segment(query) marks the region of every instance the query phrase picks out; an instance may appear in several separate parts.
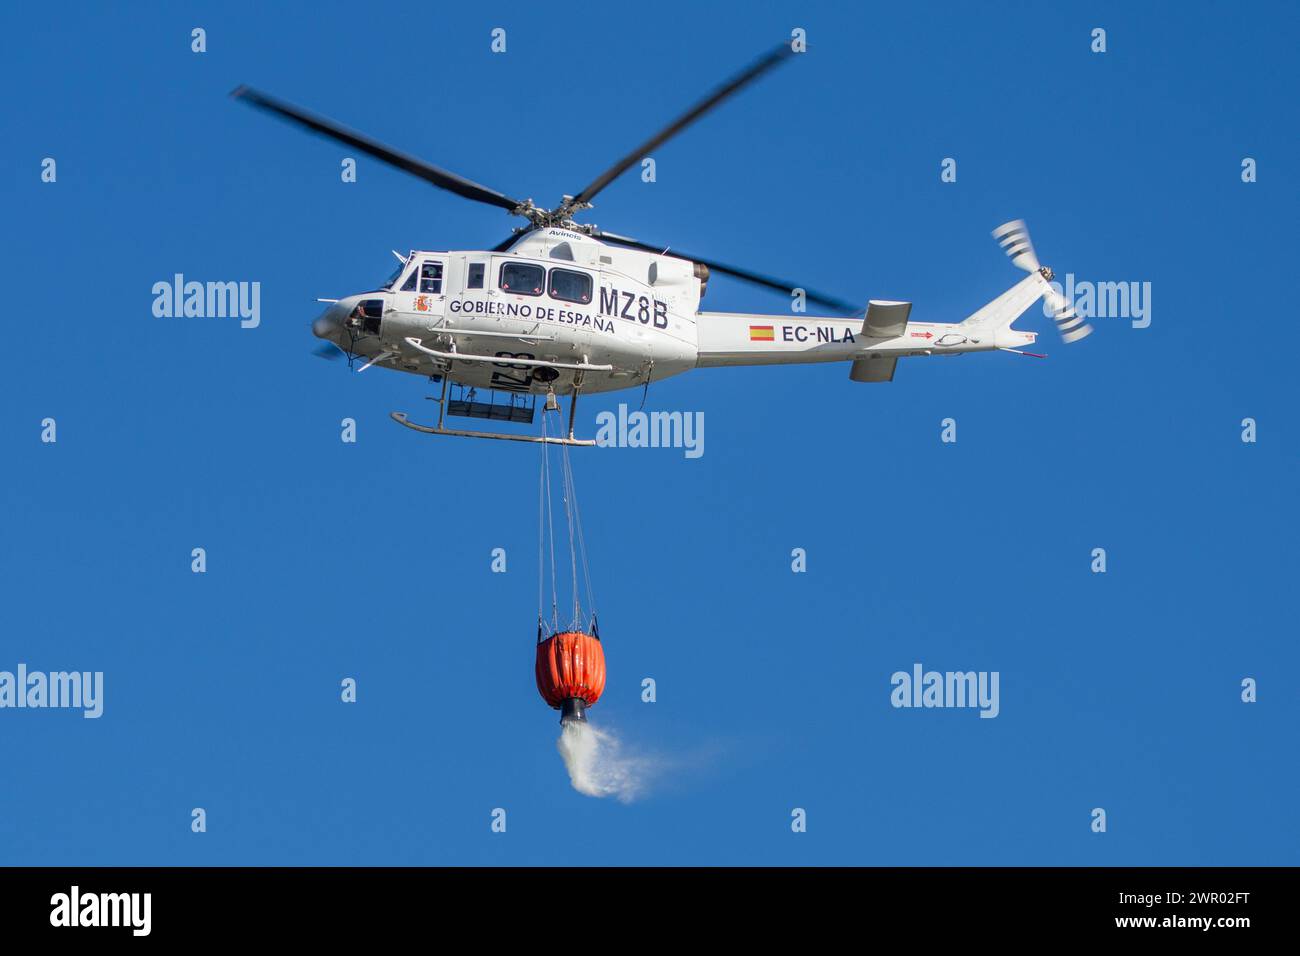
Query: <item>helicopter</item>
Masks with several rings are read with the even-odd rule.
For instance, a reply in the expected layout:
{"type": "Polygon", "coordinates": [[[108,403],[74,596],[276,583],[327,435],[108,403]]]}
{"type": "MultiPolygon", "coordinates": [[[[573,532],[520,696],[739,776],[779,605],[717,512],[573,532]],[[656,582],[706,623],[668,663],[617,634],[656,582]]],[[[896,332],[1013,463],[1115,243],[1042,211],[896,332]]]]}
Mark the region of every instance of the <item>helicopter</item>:
{"type": "Polygon", "coordinates": [[[311,326],[326,355],[362,362],[358,372],[376,366],[424,376],[441,387],[437,425],[418,424],[399,411],[390,414],[399,424],[429,434],[573,445],[596,444],[573,436],[578,394],[638,388],[691,370],[712,367],[847,362],[852,382],[892,382],[899,358],[1001,351],[1043,358],[1025,349],[1037,336],[1011,326],[1036,301],[1045,297],[1065,343],[1079,341],[1093,330],[1052,286],[1053,271],[1039,264],[1024,222],[1013,219],[992,232],[1007,254],[1028,276],[959,323],[912,322],[910,302],[869,300],[866,309],[795,283],[607,231],[576,219],[613,180],[714,108],[796,54],[792,44],[783,42],[617,161],[584,188],[549,209],[504,194],[378,142],[329,120],[244,85],[232,91],[232,97],[341,143],[463,198],[497,207],[527,221],[489,250],[394,252],[399,264],[388,280],[374,290],[324,302],[327,307],[311,326]],[[783,293],[806,309],[808,302],[832,311],[832,315],[733,313],[700,309],[712,274],[720,274],[783,293]],[[555,412],[560,394],[570,397],[567,435],[539,436],[446,427],[447,416],[531,424],[539,397],[555,412]]]}

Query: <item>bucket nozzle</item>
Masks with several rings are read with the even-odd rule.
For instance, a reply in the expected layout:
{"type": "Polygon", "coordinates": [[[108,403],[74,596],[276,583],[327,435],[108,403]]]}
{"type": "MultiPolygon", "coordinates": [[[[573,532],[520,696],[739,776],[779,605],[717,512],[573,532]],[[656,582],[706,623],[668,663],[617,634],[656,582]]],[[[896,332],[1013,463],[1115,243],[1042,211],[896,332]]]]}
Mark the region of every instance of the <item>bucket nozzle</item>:
{"type": "Polygon", "coordinates": [[[562,725],[571,722],[585,722],[586,701],[580,697],[566,698],[562,704],[560,721],[562,725]]]}

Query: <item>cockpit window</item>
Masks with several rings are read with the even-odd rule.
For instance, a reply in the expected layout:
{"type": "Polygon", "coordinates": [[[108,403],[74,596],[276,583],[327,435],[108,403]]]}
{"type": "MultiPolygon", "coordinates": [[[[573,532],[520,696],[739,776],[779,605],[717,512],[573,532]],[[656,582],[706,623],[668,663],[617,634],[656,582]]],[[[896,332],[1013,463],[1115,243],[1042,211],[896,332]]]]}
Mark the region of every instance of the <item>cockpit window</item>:
{"type": "Polygon", "coordinates": [[[427,294],[441,294],[443,268],[441,262],[426,261],[421,264],[419,271],[419,292],[427,294]]]}
{"type": "Polygon", "coordinates": [[[397,281],[401,276],[406,267],[406,262],[402,261],[399,265],[383,284],[380,288],[385,289],[390,289],[397,281]]]}
{"type": "Polygon", "coordinates": [[[417,282],[419,275],[419,270],[414,268],[403,284],[400,291],[407,292],[415,292],[417,282]]]}
{"type": "Polygon", "coordinates": [[[592,296],[592,278],[586,274],[557,268],[550,271],[549,293],[551,297],[559,300],[578,303],[590,303],[592,296]]]}
{"type": "Polygon", "coordinates": [[[538,296],[542,294],[545,281],[545,269],[540,266],[519,262],[507,262],[501,266],[499,283],[501,290],[520,295],[538,296]]]}

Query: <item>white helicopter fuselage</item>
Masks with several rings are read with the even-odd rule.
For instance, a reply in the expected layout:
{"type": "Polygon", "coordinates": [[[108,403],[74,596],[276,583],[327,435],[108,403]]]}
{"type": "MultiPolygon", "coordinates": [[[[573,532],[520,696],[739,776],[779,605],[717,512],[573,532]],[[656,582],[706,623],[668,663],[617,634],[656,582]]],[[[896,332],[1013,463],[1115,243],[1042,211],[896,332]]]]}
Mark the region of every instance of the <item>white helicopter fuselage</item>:
{"type": "Polygon", "coordinates": [[[695,368],[698,356],[696,322],[700,285],[689,262],[664,256],[652,272],[647,267],[653,256],[609,246],[578,233],[557,228],[532,231],[506,252],[413,252],[390,288],[339,300],[315,324],[316,333],[358,356],[384,356],[375,364],[423,375],[447,374],[452,381],[470,386],[540,394],[550,390],[566,394],[578,379],[583,392],[611,391],[659,380],[695,368]],[[365,302],[372,313],[382,301],[380,321],[365,322],[365,302]],[[639,260],[641,276],[632,275],[635,260],[639,260]]]}
{"type": "Polygon", "coordinates": [[[444,376],[461,385],[523,393],[595,393],[642,386],[698,367],[851,361],[855,381],[889,381],[898,357],[949,354],[1019,347],[1034,341],[1035,335],[1008,328],[1011,320],[1042,294],[1047,281],[1036,272],[962,324],[911,323],[909,303],[871,302],[865,319],[699,311],[709,273],[688,260],[608,244],[571,230],[551,227],[529,231],[503,252],[411,252],[387,288],[338,300],[314,323],[314,333],[369,363],[425,376],[444,376]],[[999,302],[995,315],[980,317],[999,302]]]}

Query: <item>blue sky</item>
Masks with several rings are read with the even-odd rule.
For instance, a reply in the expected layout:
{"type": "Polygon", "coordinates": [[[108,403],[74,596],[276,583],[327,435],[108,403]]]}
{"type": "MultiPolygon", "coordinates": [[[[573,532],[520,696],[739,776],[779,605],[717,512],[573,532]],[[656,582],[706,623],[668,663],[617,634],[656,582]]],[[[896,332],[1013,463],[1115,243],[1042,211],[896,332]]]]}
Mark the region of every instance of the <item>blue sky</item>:
{"type": "MultiPolygon", "coordinates": [[[[131,12],[6,10],[3,263],[12,301],[0,440],[5,450],[0,669],[103,670],[105,714],[0,710],[0,864],[1297,864],[1296,409],[1287,288],[1297,254],[1292,5],[665,5],[552,5],[132,5],[131,12]],[[1105,318],[1083,344],[1063,348],[1037,310],[1020,324],[1041,331],[1045,363],[1000,354],[902,363],[890,386],[851,384],[844,366],[698,371],[652,387],[647,407],[705,412],[707,453],[612,448],[575,454],[611,680],[591,718],[672,767],[639,803],[592,800],[571,790],[555,748],[557,721],[534,690],[536,455],[530,447],[427,439],[391,424],[389,411],[427,412],[425,383],[393,372],[358,375],[311,357],[315,298],[367,290],[391,270],[390,248],[487,248],[507,234],[507,218],[362,159],[357,184],[339,183],[340,149],[227,99],[245,81],[489,185],[546,204],[580,187],[644,136],[796,27],[807,29],[810,50],[657,152],[657,183],[629,174],[603,193],[587,221],[857,298],[908,298],[918,321],[957,321],[1019,279],[988,231],[1023,216],[1045,263],[1084,280],[1151,282],[1151,327],[1105,318]],[[913,665],[1001,673],[1001,714],[891,708],[889,676],[913,665]],[[152,317],[150,286],[174,275],[262,283],[262,323],[152,317]],[[343,416],[359,422],[355,446],[338,441],[343,416]],[[340,679],[358,680],[359,702],[339,702],[340,679]],[[191,548],[207,549],[208,573],[190,573],[191,548]],[[207,809],[208,833],[190,833],[191,808],[207,809]],[[507,29],[508,53],[490,53],[489,31],[507,29]],[[507,548],[509,573],[489,572],[494,547],[507,548]],[[208,53],[190,53],[192,27],[207,29],[208,53]],[[1242,678],[1258,680],[1258,703],[1239,701],[1242,678]],[[790,573],[793,547],[807,549],[808,573],[790,573]],[[944,417],[958,420],[957,444],[939,442],[944,417]],[[1108,550],[1107,574],[1089,572],[1094,547],[1108,550]],[[1108,832],[1090,832],[1091,808],[1107,809],[1108,832]],[[940,183],[942,158],[958,160],[957,183],[940,183]],[[1258,160],[1258,183],[1241,182],[1242,157],[1258,160]],[[39,441],[43,418],[57,419],[57,444],[39,441]],[[494,807],[508,810],[507,833],[489,831],[494,807]],[[57,158],[57,183],[39,181],[45,156],[57,158]],[[1258,442],[1240,441],[1242,418],[1258,421],[1258,442]],[[1096,26],[1107,29],[1107,53],[1088,50],[1096,26]],[[790,832],[794,807],[808,811],[807,833],[790,832]],[[657,680],[657,703],[640,702],[645,676],[657,680]]],[[[718,278],[706,299],[710,309],[783,311],[782,298],[718,278]]],[[[589,398],[580,420],[590,432],[596,412],[640,395],[589,398]]]]}

